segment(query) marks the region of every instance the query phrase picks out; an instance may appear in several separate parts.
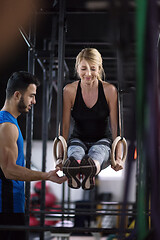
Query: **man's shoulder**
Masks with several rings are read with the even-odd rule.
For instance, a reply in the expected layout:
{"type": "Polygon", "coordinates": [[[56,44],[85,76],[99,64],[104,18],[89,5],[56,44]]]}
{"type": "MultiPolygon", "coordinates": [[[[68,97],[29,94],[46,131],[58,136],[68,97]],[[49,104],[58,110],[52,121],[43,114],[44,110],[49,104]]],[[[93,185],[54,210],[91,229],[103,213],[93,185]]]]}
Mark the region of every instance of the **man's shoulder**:
{"type": "Polygon", "coordinates": [[[1,110],[0,113],[0,123],[7,122],[15,123],[16,125],[17,121],[15,117],[13,117],[13,116],[10,112],[1,110]]]}
{"type": "Polygon", "coordinates": [[[17,128],[16,125],[15,125],[11,123],[2,123],[4,124],[0,124],[0,149],[6,148],[10,146],[13,146],[13,144],[16,144],[18,139],[19,133],[17,128]]]}
{"type": "Polygon", "coordinates": [[[11,133],[16,131],[17,133],[18,129],[17,126],[13,123],[9,122],[4,122],[0,124],[0,131],[7,132],[11,132],[9,133],[13,134],[11,133]]]}

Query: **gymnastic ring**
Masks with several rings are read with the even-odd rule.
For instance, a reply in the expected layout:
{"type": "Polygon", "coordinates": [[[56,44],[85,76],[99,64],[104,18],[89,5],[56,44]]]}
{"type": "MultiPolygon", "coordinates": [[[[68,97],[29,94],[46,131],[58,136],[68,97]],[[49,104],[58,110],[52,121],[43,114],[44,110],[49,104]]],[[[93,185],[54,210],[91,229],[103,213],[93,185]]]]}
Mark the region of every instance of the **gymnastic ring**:
{"type": "Polygon", "coordinates": [[[120,136],[119,136],[117,137],[116,137],[112,144],[111,159],[111,164],[112,166],[116,166],[115,153],[116,148],[119,141],[121,141],[123,145],[123,154],[122,161],[125,162],[126,160],[127,155],[128,151],[127,142],[125,138],[120,136]]]}
{"type": "Polygon", "coordinates": [[[63,138],[65,137],[60,136],[58,137],[56,137],[53,142],[53,157],[56,164],[60,164],[61,163],[63,164],[67,157],[67,144],[65,139],[63,138]],[[61,142],[63,149],[63,159],[58,162],[57,163],[58,158],[57,153],[57,146],[59,141],[61,142]]]}

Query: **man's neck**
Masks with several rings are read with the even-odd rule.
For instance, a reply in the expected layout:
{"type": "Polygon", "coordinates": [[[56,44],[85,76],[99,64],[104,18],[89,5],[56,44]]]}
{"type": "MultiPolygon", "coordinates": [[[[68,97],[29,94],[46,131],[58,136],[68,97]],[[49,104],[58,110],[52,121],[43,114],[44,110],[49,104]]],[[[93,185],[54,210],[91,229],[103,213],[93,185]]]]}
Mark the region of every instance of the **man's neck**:
{"type": "Polygon", "coordinates": [[[5,101],[5,103],[2,109],[0,110],[2,111],[6,111],[10,113],[10,114],[16,118],[21,114],[19,113],[14,105],[7,101],[5,101]]]}

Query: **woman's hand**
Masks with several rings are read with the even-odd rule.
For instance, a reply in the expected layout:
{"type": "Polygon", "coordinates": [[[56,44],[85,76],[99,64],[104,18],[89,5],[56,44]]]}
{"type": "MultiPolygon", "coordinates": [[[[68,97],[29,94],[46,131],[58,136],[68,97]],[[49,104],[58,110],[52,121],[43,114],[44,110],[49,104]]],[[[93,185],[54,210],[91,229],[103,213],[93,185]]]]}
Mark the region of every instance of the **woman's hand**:
{"type": "Polygon", "coordinates": [[[62,158],[58,158],[56,162],[56,170],[58,167],[60,171],[61,170],[62,172],[63,164],[62,163],[63,159],[62,158]]]}
{"type": "Polygon", "coordinates": [[[122,170],[124,166],[124,161],[123,163],[122,159],[118,158],[115,160],[116,164],[117,165],[113,166],[111,164],[111,168],[115,170],[116,171],[122,170]]]}

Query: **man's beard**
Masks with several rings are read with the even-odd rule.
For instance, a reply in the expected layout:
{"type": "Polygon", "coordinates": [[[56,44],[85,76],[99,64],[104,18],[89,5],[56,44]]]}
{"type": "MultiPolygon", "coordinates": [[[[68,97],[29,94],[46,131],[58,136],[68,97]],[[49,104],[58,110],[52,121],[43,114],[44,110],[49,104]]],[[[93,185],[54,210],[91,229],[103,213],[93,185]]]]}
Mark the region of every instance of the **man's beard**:
{"type": "Polygon", "coordinates": [[[29,112],[25,109],[27,109],[27,106],[25,105],[23,96],[21,96],[20,100],[17,107],[18,107],[18,112],[21,113],[26,113],[29,112]]]}

